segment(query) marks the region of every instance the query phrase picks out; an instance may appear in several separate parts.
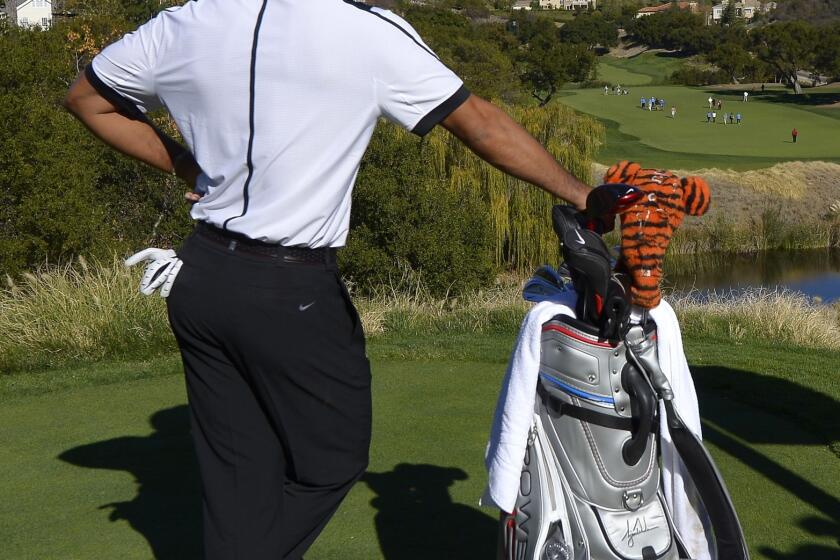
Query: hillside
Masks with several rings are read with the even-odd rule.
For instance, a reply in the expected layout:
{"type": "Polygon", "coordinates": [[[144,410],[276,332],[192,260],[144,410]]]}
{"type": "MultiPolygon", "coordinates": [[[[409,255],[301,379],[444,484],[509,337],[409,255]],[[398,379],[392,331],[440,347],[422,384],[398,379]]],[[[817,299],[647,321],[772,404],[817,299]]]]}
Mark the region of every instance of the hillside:
{"type": "Polygon", "coordinates": [[[840,3],[835,0],[786,0],[778,2],[778,7],[773,13],[773,19],[780,20],[805,20],[814,23],[821,23],[831,20],[840,19],[840,3]]]}

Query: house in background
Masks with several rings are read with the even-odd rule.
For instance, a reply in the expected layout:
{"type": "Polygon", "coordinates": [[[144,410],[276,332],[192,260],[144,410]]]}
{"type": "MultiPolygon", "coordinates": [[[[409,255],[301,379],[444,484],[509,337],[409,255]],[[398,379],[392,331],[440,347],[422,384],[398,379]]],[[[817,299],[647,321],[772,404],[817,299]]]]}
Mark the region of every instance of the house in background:
{"type": "Polygon", "coordinates": [[[539,0],[540,9],[558,9],[567,10],[589,9],[595,9],[596,7],[597,0],[539,0]]]}
{"type": "Polygon", "coordinates": [[[50,27],[53,21],[52,0],[6,0],[5,7],[5,15],[7,20],[11,23],[24,28],[40,27],[46,29],[50,27]]]}
{"type": "Polygon", "coordinates": [[[654,6],[645,7],[638,10],[635,17],[637,18],[648,16],[667,11],[671,9],[677,9],[683,11],[689,11],[693,13],[698,13],[698,3],[695,1],[680,1],[678,2],[670,2],[654,6]]]}
{"type": "MultiPolygon", "coordinates": [[[[753,19],[758,13],[766,13],[775,7],[775,2],[769,2],[764,5],[758,0],[741,0],[734,3],[734,13],[736,18],[743,19],[748,21],[753,19]]],[[[711,18],[712,22],[719,22],[730,2],[729,0],[723,0],[712,7],[711,18]]]]}

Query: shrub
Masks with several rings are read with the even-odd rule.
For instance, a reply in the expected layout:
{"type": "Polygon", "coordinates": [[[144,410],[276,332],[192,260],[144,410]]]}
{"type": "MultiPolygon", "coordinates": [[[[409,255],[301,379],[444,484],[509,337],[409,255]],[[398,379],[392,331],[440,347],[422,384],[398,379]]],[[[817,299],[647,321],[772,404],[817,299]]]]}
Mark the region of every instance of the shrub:
{"type": "Polygon", "coordinates": [[[173,180],[115,152],[94,138],[61,107],[61,101],[78,70],[96,50],[101,42],[120,32],[108,23],[108,33],[99,33],[94,41],[87,23],[59,23],[49,30],[36,32],[10,28],[0,31],[0,49],[4,54],[4,62],[0,67],[0,189],[0,272],[15,275],[45,263],[69,260],[79,254],[104,257],[147,243],[169,244],[188,230],[187,210],[182,201],[182,190],[173,180]],[[37,72],[33,71],[33,61],[38,61],[37,72]]]}
{"type": "Polygon", "coordinates": [[[723,70],[717,70],[703,69],[690,66],[686,66],[675,71],[668,79],[669,83],[692,86],[701,86],[724,83],[729,83],[732,79],[723,70]]]}
{"type": "Polygon", "coordinates": [[[492,281],[495,275],[489,218],[478,190],[450,188],[445,179],[428,172],[433,166],[428,146],[407,135],[381,126],[374,138],[360,173],[354,196],[351,233],[346,248],[339,253],[343,273],[352,280],[360,292],[368,293],[378,285],[386,284],[406,266],[421,272],[428,288],[436,294],[476,289],[492,281]]]}

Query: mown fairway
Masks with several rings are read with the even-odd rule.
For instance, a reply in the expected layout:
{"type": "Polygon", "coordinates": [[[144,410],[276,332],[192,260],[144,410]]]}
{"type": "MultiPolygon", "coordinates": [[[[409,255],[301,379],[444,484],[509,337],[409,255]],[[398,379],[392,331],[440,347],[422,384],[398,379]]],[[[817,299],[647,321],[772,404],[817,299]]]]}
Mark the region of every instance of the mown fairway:
{"type": "Polygon", "coordinates": [[[651,166],[685,168],[713,167],[742,169],[767,166],[781,161],[812,160],[840,161],[840,121],[825,115],[789,104],[762,101],[753,93],[749,102],[743,104],[740,94],[677,86],[634,86],[626,96],[604,95],[603,89],[570,90],[560,101],[580,111],[596,116],[608,125],[607,143],[598,156],[599,162],[610,163],[626,157],[651,166]],[[667,104],[666,111],[650,111],[639,108],[641,96],[664,98],[667,104]],[[717,110],[716,123],[706,123],[709,95],[723,99],[723,110],[717,110]],[[724,125],[722,112],[742,113],[742,125],[724,125]],[[798,142],[793,145],[790,134],[794,126],[800,132],[798,142]],[[671,119],[670,106],[677,106],[676,118],[671,119]]]}
{"type": "MultiPolygon", "coordinates": [[[[83,370],[53,372],[50,376],[73,375],[68,388],[37,394],[51,385],[6,377],[0,387],[0,425],[4,426],[0,460],[5,472],[0,482],[0,530],[3,560],[104,558],[190,560],[200,555],[198,482],[190,447],[183,384],[177,359],[169,357],[145,363],[89,367],[91,386],[83,370]]],[[[512,335],[463,337],[458,344],[468,359],[408,360],[394,358],[395,353],[422,354],[424,346],[435,352],[435,341],[410,339],[373,343],[375,425],[370,467],[309,555],[312,559],[407,560],[432,558],[492,559],[496,526],[493,512],[475,507],[485,481],[482,459],[487,432],[512,335]]],[[[840,555],[840,460],[828,443],[838,444],[839,356],[835,353],[686,341],[701,399],[706,439],[728,482],[756,559],[830,560],[840,555]]]]}
{"type": "Polygon", "coordinates": [[[684,62],[683,58],[668,55],[664,53],[653,53],[647,52],[637,56],[626,58],[620,58],[609,56],[604,56],[599,59],[597,74],[597,79],[614,85],[629,86],[639,86],[654,83],[663,83],[668,76],[683,66],[684,62]]]}
{"type": "Polygon", "coordinates": [[[840,89],[824,87],[807,90],[798,97],[774,85],[764,93],[751,85],[745,87],[750,93],[749,102],[743,103],[741,89],[724,90],[665,85],[669,76],[687,63],[685,59],[664,53],[647,52],[630,58],[604,56],[599,59],[597,78],[614,86],[619,84],[630,92],[625,96],[605,95],[603,89],[566,89],[561,93],[560,102],[600,119],[607,127],[606,143],[596,156],[599,162],[609,164],[622,159],[632,159],[648,166],[680,169],[723,168],[742,170],[766,167],[784,161],[806,161],[811,160],[840,161],[840,108],[825,107],[840,100],[840,89]],[[640,109],[641,96],[664,98],[667,104],[666,111],[649,111],[640,109]],[[714,124],[706,122],[709,95],[724,102],[714,124]],[[742,114],[742,124],[731,126],[723,124],[723,112],[742,114]],[[794,126],[801,132],[797,144],[793,145],[790,134],[794,126]],[[677,106],[677,118],[671,119],[670,106],[677,106]]]}

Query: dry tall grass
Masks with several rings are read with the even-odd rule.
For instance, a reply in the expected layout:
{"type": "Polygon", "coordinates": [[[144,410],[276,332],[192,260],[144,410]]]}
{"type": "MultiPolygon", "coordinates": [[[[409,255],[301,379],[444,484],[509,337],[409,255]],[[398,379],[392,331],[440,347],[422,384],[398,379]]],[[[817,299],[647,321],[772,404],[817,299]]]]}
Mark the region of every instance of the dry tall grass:
{"type": "MultiPolygon", "coordinates": [[[[77,265],[45,268],[0,291],[0,372],[31,370],[69,364],[74,362],[156,355],[175,352],[175,345],[169,330],[163,299],[141,296],[137,289],[140,271],[127,271],[118,259],[105,263],[80,261],[77,265]]],[[[521,297],[522,276],[503,277],[493,288],[457,298],[452,297],[434,298],[423,288],[422,277],[409,271],[376,294],[356,301],[366,332],[373,338],[390,335],[411,336],[481,333],[504,333],[513,336],[529,306],[521,297]]],[[[833,307],[816,305],[802,295],[781,291],[756,290],[751,292],[703,297],[692,295],[670,298],[687,336],[725,338],[735,341],[760,340],[812,348],[840,350],[840,304],[833,307]]]]}
{"type": "Polygon", "coordinates": [[[671,298],[670,302],[678,315],[684,335],[726,338],[735,341],[755,340],[811,348],[840,350],[840,305],[829,306],[816,304],[804,295],[786,290],[757,289],[737,293],[691,294],[671,298]]]}
{"type": "Polygon", "coordinates": [[[762,194],[791,199],[801,199],[807,196],[815,183],[836,182],[840,174],[840,164],[819,161],[811,162],[801,162],[797,161],[776,164],[770,167],[756,170],[740,171],[713,169],[703,169],[692,173],[703,176],[714,182],[725,182],[737,184],[762,194]]]}
{"type": "Polygon", "coordinates": [[[115,258],[110,262],[86,262],[83,258],[73,265],[46,267],[24,275],[17,283],[7,278],[7,285],[0,293],[0,370],[40,368],[81,360],[95,360],[121,357],[149,351],[156,353],[174,350],[174,345],[168,330],[165,307],[161,298],[146,298],[138,292],[138,273],[127,269],[115,258]]]}
{"type": "Polygon", "coordinates": [[[455,332],[462,333],[515,332],[530,305],[521,298],[521,281],[518,275],[501,276],[494,287],[458,297],[434,298],[423,286],[422,275],[406,269],[402,276],[369,297],[354,298],[367,336],[377,336],[391,333],[424,334],[455,332]]]}

